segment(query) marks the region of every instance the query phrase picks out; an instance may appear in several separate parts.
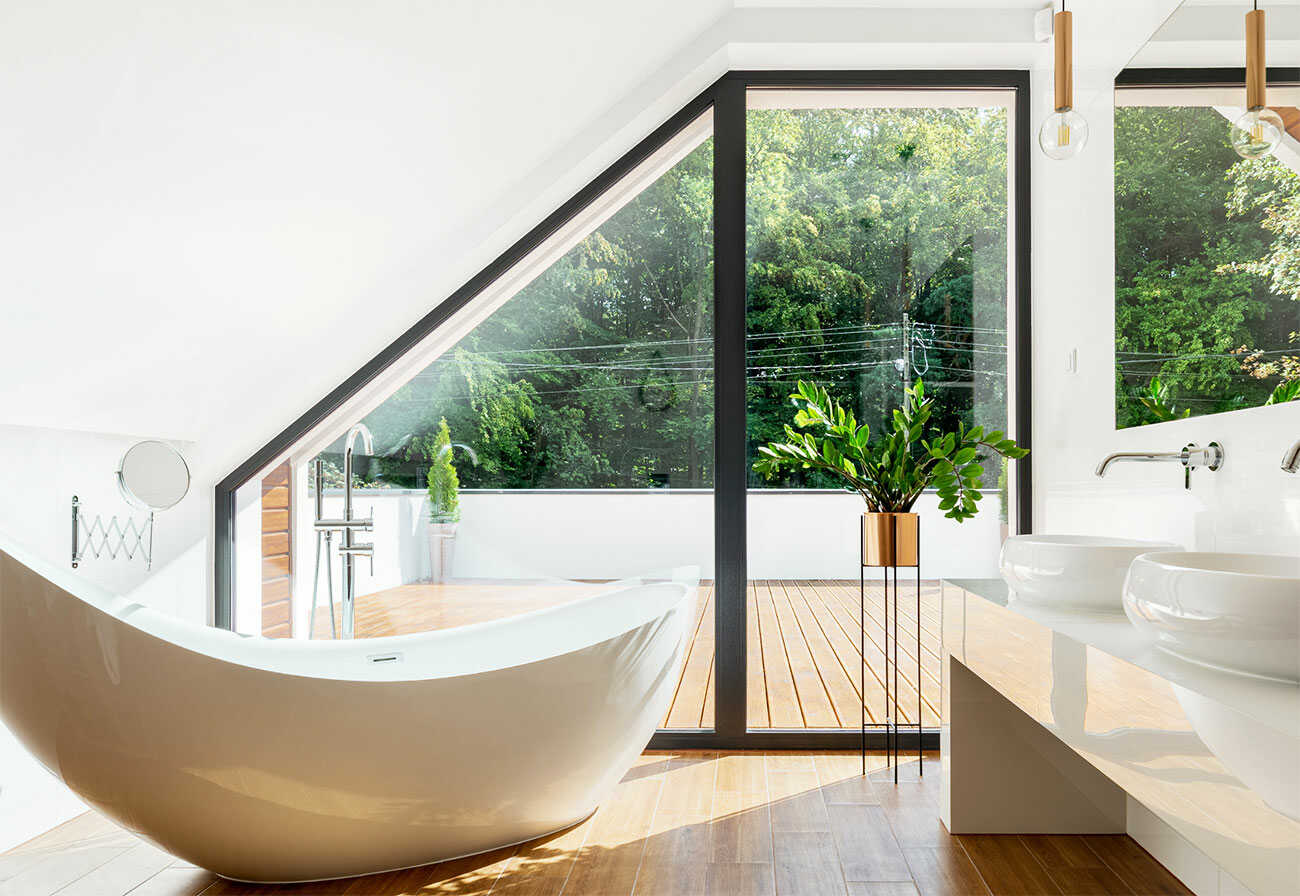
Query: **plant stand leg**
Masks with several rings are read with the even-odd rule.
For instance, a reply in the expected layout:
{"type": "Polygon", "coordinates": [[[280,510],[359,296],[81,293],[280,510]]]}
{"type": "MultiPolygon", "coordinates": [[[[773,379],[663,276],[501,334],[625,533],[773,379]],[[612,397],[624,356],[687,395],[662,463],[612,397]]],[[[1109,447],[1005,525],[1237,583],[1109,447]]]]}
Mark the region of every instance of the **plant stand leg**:
{"type": "Polygon", "coordinates": [[[899,617],[898,602],[899,585],[898,580],[898,567],[893,566],[893,667],[894,685],[893,689],[894,703],[893,748],[893,763],[894,781],[897,786],[899,779],[899,733],[901,715],[899,683],[898,624],[899,617]]]}
{"type": "Polygon", "coordinates": [[[917,669],[916,687],[917,691],[917,712],[916,719],[918,766],[918,777],[923,777],[922,720],[921,635],[921,591],[919,521],[918,526],[916,580],[916,647],[917,669]]]}
{"type": "Polygon", "coordinates": [[[867,736],[865,682],[865,670],[866,666],[865,649],[865,519],[860,516],[860,536],[859,540],[860,556],[859,570],[860,576],[859,596],[860,600],[859,612],[860,632],[860,668],[861,752],[862,775],[865,777],[867,773],[867,736]]]}

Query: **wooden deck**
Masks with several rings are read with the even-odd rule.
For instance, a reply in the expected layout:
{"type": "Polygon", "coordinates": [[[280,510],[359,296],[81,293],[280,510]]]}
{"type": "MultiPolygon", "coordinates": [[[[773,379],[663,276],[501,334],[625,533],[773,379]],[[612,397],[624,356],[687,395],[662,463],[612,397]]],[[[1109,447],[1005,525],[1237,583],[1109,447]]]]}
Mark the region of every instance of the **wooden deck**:
{"type": "MultiPolygon", "coordinates": [[[[868,586],[865,652],[860,649],[858,582],[827,580],[774,580],[750,582],[748,606],[748,716],[750,728],[858,728],[861,715],[860,682],[865,664],[867,722],[880,723],[884,717],[886,664],[884,655],[883,590],[879,582],[868,586]]],[[[600,592],[608,585],[593,583],[455,582],[441,585],[413,584],[357,598],[356,635],[363,638],[441,629],[496,619],[563,603],[600,592]]],[[[711,583],[703,583],[692,638],[673,702],[662,724],[666,728],[711,728],[714,712],[714,597],[711,583]]],[[[919,684],[922,723],[928,727],[939,724],[939,582],[924,581],[921,590],[921,634],[919,684]]],[[[918,698],[915,583],[904,585],[900,601],[898,689],[902,697],[902,722],[915,723],[918,698]]],[[[316,620],[315,637],[330,637],[329,615],[322,607],[316,620]]]]}
{"type": "Polygon", "coordinates": [[[177,859],[90,812],[0,857],[0,894],[22,896],[428,896],[435,894],[535,896],[989,896],[1005,894],[1084,894],[1190,896],[1190,891],[1127,836],[950,836],[939,821],[937,755],[928,754],[924,778],[918,777],[914,758],[904,764],[901,784],[895,785],[879,754],[871,754],[868,777],[861,777],[858,755],[841,753],[644,753],[590,819],[551,836],[479,855],[386,874],[292,886],[259,886],[229,882],[177,859]]]}

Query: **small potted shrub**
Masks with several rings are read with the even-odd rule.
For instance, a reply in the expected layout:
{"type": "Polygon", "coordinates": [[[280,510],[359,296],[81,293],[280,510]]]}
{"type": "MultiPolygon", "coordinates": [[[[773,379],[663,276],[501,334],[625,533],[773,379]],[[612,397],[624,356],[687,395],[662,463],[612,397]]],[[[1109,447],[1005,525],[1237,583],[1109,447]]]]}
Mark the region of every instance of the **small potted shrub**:
{"type": "Polygon", "coordinates": [[[431,580],[436,583],[446,581],[451,575],[457,526],[460,518],[459,497],[459,480],[452,458],[452,445],[447,421],[443,417],[430,451],[430,465],[427,477],[427,484],[430,507],[431,553],[431,580]]]}
{"type": "Polygon", "coordinates": [[[790,399],[795,408],[794,425],[785,425],[786,440],[761,446],[753,469],[768,479],[788,470],[820,470],[839,478],[847,489],[857,492],[864,499],[864,559],[872,566],[915,566],[918,554],[918,516],[911,509],[925,489],[935,487],[945,517],[961,522],[975,515],[982,494],[983,460],[992,453],[1016,460],[1029,453],[999,431],[987,432],[980,425],[967,430],[960,422],[957,430],[932,435],[928,430],[934,399],[925,397],[923,381],[906,390],[902,408],[894,410],[890,429],[872,441],[868,425],[857,423],[853,414],[832,398],[824,387],[801,380],[790,399]]]}

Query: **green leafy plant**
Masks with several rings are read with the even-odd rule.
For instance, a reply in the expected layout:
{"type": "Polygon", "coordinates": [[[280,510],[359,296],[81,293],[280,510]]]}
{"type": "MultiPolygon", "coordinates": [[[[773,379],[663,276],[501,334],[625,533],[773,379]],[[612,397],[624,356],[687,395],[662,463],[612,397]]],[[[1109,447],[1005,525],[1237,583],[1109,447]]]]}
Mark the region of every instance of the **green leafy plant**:
{"type": "Polygon", "coordinates": [[[446,419],[442,418],[430,452],[430,466],[427,476],[427,484],[431,510],[431,522],[438,524],[454,523],[460,520],[459,496],[459,478],[452,460],[452,448],[449,427],[446,419]]]}
{"type": "Polygon", "coordinates": [[[1135,396],[1143,411],[1143,423],[1154,423],[1187,418],[1192,413],[1189,408],[1179,409],[1176,405],[1172,388],[1158,377],[1153,377],[1145,389],[1138,391],[1135,396]]]}
{"type": "Polygon", "coordinates": [[[785,425],[786,441],[772,442],[759,448],[754,470],[768,479],[791,469],[820,470],[841,478],[846,488],[860,494],[871,512],[909,512],[926,487],[935,487],[944,516],[959,522],[974,516],[982,494],[983,459],[994,454],[1015,459],[1029,454],[1002,433],[958,424],[958,429],[927,438],[927,429],[935,399],[926,397],[921,380],[905,392],[903,406],[893,412],[892,427],[873,442],[867,424],[858,424],[852,412],[843,408],[821,385],[800,381],[789,399],[796,409],[793,426],[785,425]]]}
{"type": "Polygon", "coordinates": [[[1270,405],[1283,403],[1300,399],[1300,379],[1280,382],[1273,390],[1268,398],[1265,402],[1265,405],[1270,405]]]}

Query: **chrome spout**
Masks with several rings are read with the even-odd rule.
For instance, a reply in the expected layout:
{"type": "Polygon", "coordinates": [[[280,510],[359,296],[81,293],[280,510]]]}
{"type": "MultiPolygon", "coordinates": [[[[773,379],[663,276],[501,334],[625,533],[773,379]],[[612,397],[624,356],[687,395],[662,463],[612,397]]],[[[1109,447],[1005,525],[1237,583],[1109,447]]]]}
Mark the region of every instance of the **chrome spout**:
{"type": "Polygon", "coordinates": [[[1099,477],[1104,477],[1109,467],[1113,464],[1119,462],[1169,462],[1180,463],[1184,462],[1185,451],[1150,452],[1117,452],[1107,455],[1098,465],[1094,474],[1099,477]]]}
{"type": "Polygon", "coordinates": [[[354,540],[356,531],[368,531],[373,528],[370,520],[356,520],[353,516],[353,461],[355,440],[359,435],[365,453],[372,456],[374,452],[372,433],[364,424],[358,423],[349,430],[345,439],[344,462],[344,502],[341,522],[342,536],[338,551],[342,558],[342,626],[341,637],[348,640],[354,638],[355,614],[356,571],[355,566],[357,556],[364,555],[370,558],[373,572],[373,544],[362,544],[354,540]]]}
{"type": "Polygon", "coordinates": [[[1221,467],[1224,459],[1224,451],[1218,442],[1211,442],[1204,449],[1191,442],[1179,451],[1140,451],[1118,452],[1107,455],[1098,465],[1095,471],[1096,476],[1103,477],[1112,464],[1120,462],[1155,463],[1180,463],[1184,467],[1185,477],[1185,488],[1190,488],[1190,475],[1192,470],[1203,466],[1214,472],[1221,467]]]}
{"type": "Polygon", "coordinates": [[[1293,474],[1300,472],[1300,440],[1296,440],[1285,453],[1280,466],[1283,471],[1293,474]]]}

